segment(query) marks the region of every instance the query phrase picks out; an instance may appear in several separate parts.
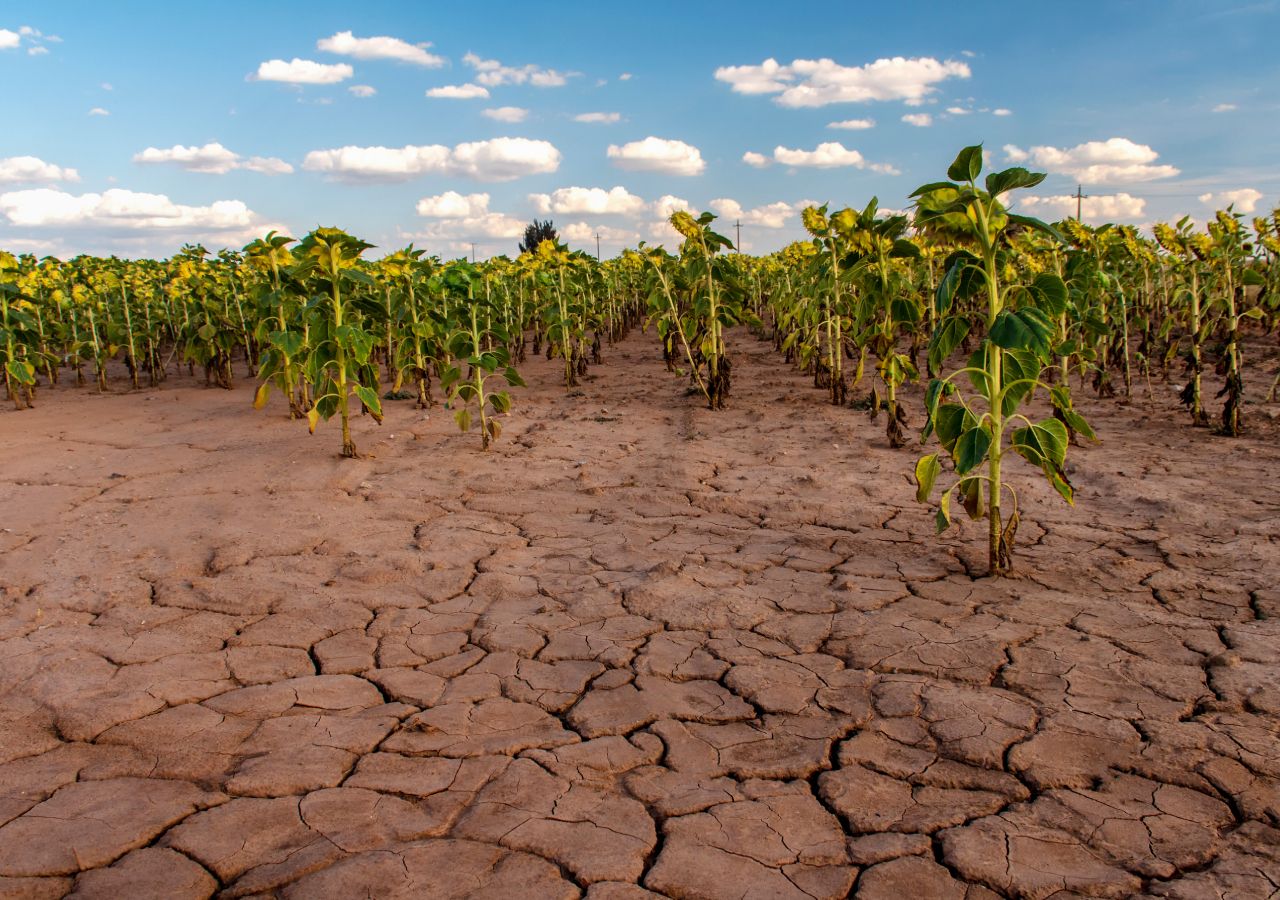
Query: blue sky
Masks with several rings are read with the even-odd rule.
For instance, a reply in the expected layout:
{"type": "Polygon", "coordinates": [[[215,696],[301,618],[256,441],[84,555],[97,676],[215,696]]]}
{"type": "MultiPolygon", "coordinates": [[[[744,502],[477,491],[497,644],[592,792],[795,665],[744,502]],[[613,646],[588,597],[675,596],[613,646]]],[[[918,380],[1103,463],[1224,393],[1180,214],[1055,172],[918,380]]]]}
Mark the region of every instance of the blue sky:
{"type": "Polygon", "coordinates": [[[1075,209],[1068,197],[1083,182],[1086,218],[1145,223],[1190,214],[1201,219],[1228,201],[1260,213],[1280,203],[1279,120],[1279,2],[835,3],[824,8],[772,3],[525,4],[337,3],[313,0],[305,5],[223,2],[214,14],[157,3],[0,3],[0,76],[8,87],[0,143],[0,247],[43,254],[169,255],[187,240],[235,247],[272,226],[299,236],[316,224],[339,225],[390,251],[411,241],[443,256],[514,252],[515,234],[533,216],[552,218],[574,246],[592,250],[599,231],[607,254],[639,240],[673,242],[662,215],[683,205],[742,222],[744,249],[764,252],[802,236],[798,212],[806,201],[862,206],[874,193],[885,207],[902,208],[915,185],[941,177],[958,147],[983,141],[997,167],[1016,162],[1051,174],[1021,210],[1053,219],[1075,209]]]}

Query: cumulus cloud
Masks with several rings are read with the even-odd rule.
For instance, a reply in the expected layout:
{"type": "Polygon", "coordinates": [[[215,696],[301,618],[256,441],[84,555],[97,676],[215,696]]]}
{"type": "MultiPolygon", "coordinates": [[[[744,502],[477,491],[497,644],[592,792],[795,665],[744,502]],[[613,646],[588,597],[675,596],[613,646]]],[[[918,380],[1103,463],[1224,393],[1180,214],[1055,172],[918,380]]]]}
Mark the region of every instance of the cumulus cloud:
{"type": "Polygon", "coordinates": [[[112,189],[105,192],[74,195],[54,189],[42,188],[0,194],[0,212],[11,225],[32,228],[102,228],[133,231],[181,229],[206,232],[247,229],[254,224],[255,216],[243,202],[238,200],[217,201],[207,206],[192,206],[177,204],[164,195],[112,189]]]}
{"type": "Polygon", "coordinates": [[[785,227],[787,222],[795,213],[797,208],[788,203],[780,201],[750,209],[744,209],[738,201],[728,198],[718,198],[710,201],[708,205],[710,209],[723,219],[739,221],[743,224],[758,226],[771,229],[779,229],[785,227]]]}
{"type": "Polygon", "coordinates": [[[17,49],[20,45],[21,39],[19,34],[8,29],[0,28],[0,50],[17,49]]]}
{"type": "MultiPolygon", "coordinates": [[[[1081,203],[1082,218],[1097,223],[1139,220],[1144,214],[1146,200],[1123,192],[1114,194],[1086,196],[1081,203]]],[[[1058,195],[1045,197],[1031,196],[1019,198],[1018,203],[1022,210],[1052,218],[1075,216],[1077,199],[1074,195],[1058,195]]]]}
{"type": "Polygon", "coordinates": [[[1006,117],[1012,115],[1012,110],[1005,108],[997,108],[992,111],[992,115],[999,117],[1006,117]]]}
{"type": "Polygon", "coordinates": [[[1235,211],[1247,214],[1255,212],[1258,203],[1264,195],[1254,188],[1243,188],[1215,193],[1205,193],[1199,197],[1200,202],[1218,209],[1224,208],[1230,205],[1234,205],[1235,211]]]}
{"type": "Polygon", "coordinates": [[[485,87],[471,83],[442,86],[426,90],[426,96],[432,98],[455,99],[477,99],[489,97],[489,91],[485,87]]]}
{"type": "Polygon", "coordinates": [[[416,208],[417,214],[424,217],[444,219],[467,218],[477,218],[487,214],[490,197],[489,193],[479,193],[463,195],[453,191],[447,191],[438,195],[425,197],[418,201],[416,208]]]}
{"type": "Polygon", "coordinates": [[[691,206],[685,199],[669,195],[664,195],[652,204],[652,208],[655,215],[663,219],[669,218],[674,212],[681,211],[691,211],[691,206]]]}
{"type": "Polygon", "coordinates": [[[1234,111],[1238,108],[1236,103],[1227,103],[1223,102],[1216,105],[1212,108],[1212,112],[1219,113],[1234,111]]]}
{"type": "Polygon", "coordinates": [[[89,110],[88,115],[94,116],[105,117],[111,115],[107,109],[100,107],[94,107],[89,110]]]}
{"type": "Polygon", "coordinates": [[[601,188],[587,188],[574,186],[559,189],[551,193],[530,194],[528,200],[540,214],[554,213],[568,215],[633,215],[645,210],[645,201],[629,192],[625,187],[616,186],[607,191],[601,188]]]}
{"type": "Polygon", "coordinates": [[[517,123],[522,122],[528,117],[529,111],[523,108],[512,106],[502,106],[504,107],[490,108],[482,111],[482,115],[497,121],[509,123],[517,123]]]}
{"type": "Polygon", "coordinates": [[[946,107],[946,112],[951,115],[962,116],[970,114],[972,110],[957,106],[946,107]]]}
{"type": "Polygon", "coordinates": [[[867,168],[885,174],[899,174],[898,170],[889,164],[868,163],[858,150],[846,148],[839,142],[825,142],[820,144],[813,150],[792,149],[781,146],[776,147],[773,154],[773,160],[781,164],[796,167],[830,168],[843,167],[867,168]]]}
{"type": "Polygon", "coordinates": [[[929,114],[923,113],[907,114],[901,117],[903,122],[916,127],[929,127],[932,123],[932,118],[929,114]]]}
{"type": "Polygon", "coordinates": [[[1128,139],[1116,137],[1105,141],[1091,141],[1066,149],[1037,145],[1026,151],[1014,145],[1006,145],[1004,149],[1010,161],[1021,163],[1028,162],[1053,174],[1069,175],[1082,183],[1126,183],[1147,181],[1175,176],[1181,171],[1172,165],[1155,164],[1159,154],[1149,146],[1138,144],[1128,139]]]}
{"type": "Polygon", "coordinates": [[[650,171],[683,176],[700,175],[705,169],[705,163],[698,148],[679,140],[671,140],[650,136],[640,141],[635,141],[622,145],[609,145],[607,155],[619,168],[635,171],[650,171]]]}
{"type": "Polygon", "coordinates": [[[354,69],[346,63],[326,64],[294,57],[290,62],[280,59],[269,60],[260,64],[255,74],[250,76],[250,80],[269,81],[296,84],[334,84],[352,77],[354,69]]]}
{"type": "Polygon", "coordinates": [[[484,59],[473,53],[467,53],[463,58],[464,62],[476,70],[476,81],[485,86],[494,87],[510,84],[529,84],[536,87],[556,87],[565,85],[569,74],[531,64],[519,67],[506,66],[497,60],[484,59]]]}
{"type": "Polygon", "coordinates": [[[521,138],[502,137],[486,141],[463,143],[451,148],[441,145],[411,145],[399,148],[350,146],[309,152],[303,162],[303,169],[326,174],[341,181],[404,181],[427,174],[463,176],[482,181],[507,181],[528,175],[555,172],[559,166],[562,156],[555,146],[546,141],[521,138]]]}
{"type": "Polygon", "coordinates": [[[165,149],[149,147],[133,156],[134,163],[151,164],[173,164],[190,171],[212,174],[224,174],[238,167],[240,156],[217,142],[213,142],[199,147],[178,145],[165,149]]]}
{"type": "Polygon", "coordinates": [[[377,92],[375,88],[369,85],[365,85],[361,84],[348,87],[348,92],[354,96],[360,98],[368,98],[376,95],[377,92]]]}
{"type": "Polygon", "coordinates": [[[875,127],[875,120],[868,118],[861,118],[830,122],[826,128],[840,130],[867,130],[875,127]]]}
{"type": "Polygon", "coordinates": [[[194,172],[222,175],[237,169],[243,169],[269,175],[291,174],[294,168],[279,158],[255,156],[245,159],[216,141],[198,147],[179,145],[168,148],[149,147],[133,156],[133,162],[144,164],[170,164],[194,172]]]}
{"type": "Polygon", "coordinates": [[[828,58],[813,60],[798,59],[784,65],[771,58],[758,65],[720,67],[715,72],[715,78],[730,85],[734,92],[745,94],[776,94],[775,102],[788,107],[818,107],[836,103],[902,100],[917,104],[936,90],[935,85],[950,78],[969,78],[971,73],[968,64],[951,60],[943,61],[928,57],[914,58],[895,57],[879,59],[863,66],[844,66],[828,58]]]}
{"type": "Polygon", "coordinates": [[[444,58],[429,53],[426,49],[430,44],[411,44],[401,39],[388,36],[357,38],[348,29],[317,41],[317,49],[335,54],[370,60],[384,59],[399,61],[430,68],[439,68],[447,62],[444,58]]]}
{"type": "Polygon", "coordinates": [[[771,162],[769,158],[762,154],[754,151],[746,151],[742,157],[742,161],[748,165],[757,168],[766,168],[771,162]]]}
{"type": "Polygon", "coordinates": [[[293,166],[281,159],[274,157],[251,156],[240,165],[242,169],[266,175],[282,175],[291,174],[294,170],[293,166]]]}
{"type": "Polygon", "coordinates": [[[76,169],[49,163],[33,156],[17,156],[0,159],[0,183],[10,184],[15,183],[50,182],[58,181],[69,182],[79,181],[79,175],[76,169]]]}
{"type": "Polygon", "coordinates": [[[579,114],[573,117],[575,121],[582,123],[601,124],[615,124],[621,120],[621,114],[616,112],[590,112],[579,114]]]}

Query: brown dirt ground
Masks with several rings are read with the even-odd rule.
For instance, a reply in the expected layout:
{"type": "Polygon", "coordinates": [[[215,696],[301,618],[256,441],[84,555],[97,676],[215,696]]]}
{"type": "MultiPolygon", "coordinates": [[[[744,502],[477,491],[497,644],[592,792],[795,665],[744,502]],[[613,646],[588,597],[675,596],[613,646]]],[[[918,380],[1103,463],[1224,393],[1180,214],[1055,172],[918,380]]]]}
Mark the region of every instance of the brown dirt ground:
{"type": "Polygon", "coordinates": [[[141,394],[43,391],[36,411],[0,414],[0,895],[103,897],[705,897],[714,898],[1079,896],[1262,897],[1280,891],[1280,499],[1275,421],[1259,403],[1247,408],[1256,432],[1233,442],[1184,426],[1169,385],[1157,384],[1157,407],[1078,400],[1105,440],[1071,452],[1079,505],[1066,507],[1019,462],[1024,509],[1016,574],[1000,581],[970,578],[984,557],[979,527],[934,539],[930,511],[913,503],[912,451],[892,451],[860,413],[832,408],[763,344],[738,331],[733,408],[711,415],[657,361],[652,335],[613,346],[576,395],[555,387],[556,364],[534,359],[503,438],[487,455],[443,413],[390,402],[386,426],[356,423],[363,460],[340,461],[336,421],[312,437],[274,405],[255,414],[248,381],[226,393],[183,378],[141,394]]]}

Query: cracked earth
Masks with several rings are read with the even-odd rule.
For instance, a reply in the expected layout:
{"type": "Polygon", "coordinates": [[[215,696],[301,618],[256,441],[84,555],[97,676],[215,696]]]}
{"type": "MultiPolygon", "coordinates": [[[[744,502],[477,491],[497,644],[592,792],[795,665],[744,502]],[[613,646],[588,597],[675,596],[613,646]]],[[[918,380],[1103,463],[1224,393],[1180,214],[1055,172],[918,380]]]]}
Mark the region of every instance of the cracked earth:
{"type": "Polygon", "coordinates": [[[574,395],[555,386],[557,364],[531,359],[502,440],[487,455],[438,408],[428,415],[391,403],[385,427],[356,422],[362,461],[338,460],[336,423],[309,437],[299,423],[249,409],[249,384],[222,393],[180,378],[160,391],[101,396],[69,389],[42,392],[36,411],[0,416],[0,897],[415,897],[766,898],[1265,897],[1280,893],[1280,497],[1273,480],[1280,450],[1266,431],[1233,442],[1186,428],[1165,384],[1156,410],[1079,399],[1105,442],[1071,451],[1078,506],[1066,507],[1021,464],[1012,467],[1024,502],[1017,571],[1005,580],[973,579],[985,554],[978,526],[934,539],[930,511],[913,503],[912,451],[891,451],[863,414],[832,408],[763,344],[737,331],[732,408],[712,415],[661,367],[651,335],[617,344],[574,395]]]}

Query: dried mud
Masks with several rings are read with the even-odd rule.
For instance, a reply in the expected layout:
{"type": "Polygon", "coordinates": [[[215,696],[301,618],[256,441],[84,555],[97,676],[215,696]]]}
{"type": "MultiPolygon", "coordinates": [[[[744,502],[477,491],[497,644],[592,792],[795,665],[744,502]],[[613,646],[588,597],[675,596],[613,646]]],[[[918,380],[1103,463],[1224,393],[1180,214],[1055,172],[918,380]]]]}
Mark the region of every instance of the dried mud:
{"type": "Polygon", "coordinates": [[[42,391],[37,410],[0,416],[0,896],[97,897],[825,897],[1273,896],[1280,888],[1280,453],[1264,406],[1247,408],[1256,431],[1235,441],[1187,428],[1165,383],[1152,410],[1139,386],[1133,406],[1079,399],[1104,441],[1070,453],[1078,505],[1068,508],[1023,464],[1012,466],[1024,507],[1016,572],[1001,581],[975,578],[985,559],[978,526],[934,538],[930,511],[913,503],[912,450],[893,451],[863,413],[835,408],[759,341],[737,331],[731,408],[710,414],[660,364],[651,335],[615,345],[573,395],[555,386],[556,364],[533,359],[503,437],[487,455],[438,408],[425,414],[391,402],[386,425],[355,423],[363,460],[338,460],[336,422],[311,437],[278,406],[254,413],[247,381],[229,393],[178,379],[161,390],[99,396],[85,390],[42,391]]]}

